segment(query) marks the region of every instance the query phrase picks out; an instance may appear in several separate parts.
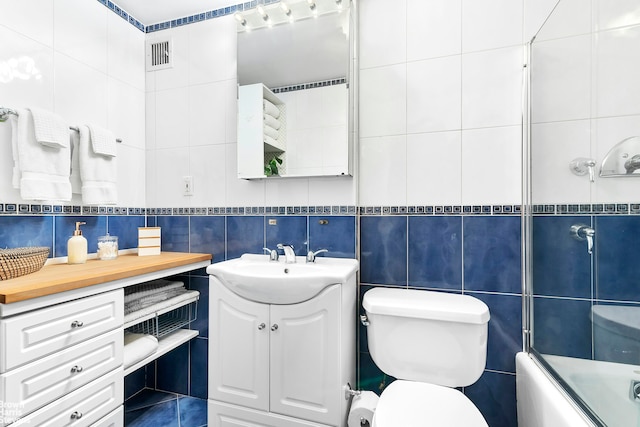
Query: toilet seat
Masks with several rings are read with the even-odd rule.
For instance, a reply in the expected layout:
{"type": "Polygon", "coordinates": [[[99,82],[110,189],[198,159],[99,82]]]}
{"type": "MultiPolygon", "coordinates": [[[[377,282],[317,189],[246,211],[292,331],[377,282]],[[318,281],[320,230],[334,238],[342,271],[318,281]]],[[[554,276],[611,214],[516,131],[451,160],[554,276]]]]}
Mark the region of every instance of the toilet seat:
{"type": "Polygon", "coordinates": [[[470,400],[461,392],[455,389],[433,384],[402,380],[396,380],[387,387],[381,395],[374,413],[372,427],[461,427],[488,427],[488,425],[480,412],[470,400]]]}

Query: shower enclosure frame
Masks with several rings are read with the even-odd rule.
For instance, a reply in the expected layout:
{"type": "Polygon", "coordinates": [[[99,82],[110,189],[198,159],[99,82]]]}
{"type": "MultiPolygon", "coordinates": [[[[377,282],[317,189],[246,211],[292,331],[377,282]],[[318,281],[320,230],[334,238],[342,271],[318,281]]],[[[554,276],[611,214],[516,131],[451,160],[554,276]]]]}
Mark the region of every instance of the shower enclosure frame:
{"type": "MultiPolygon", "coordinates": [[[[522,335],[523,349],[558,386],[559,390],[573,403],[586,419],[590,420],[596,427],[607,427],[606,423],[590,405],[572,387],[557,369],[535,348],[534,335],[536,326],[534,315],[534,265],[535,261],[533,253],[534,227],[534,193],[532,173],[532,148],[535,143],[532,138],[532,118],[531,114],[532,84],[531,74],[536,65],[532,63],[532,51],[537,37],[535,35],[525,46],[524,52],[522,97],[523,101],[522,116],[522,210],[521,218],[522,256],[522,335]]],[[[595,272],[598,259],[594,254],[591,258],[591,271],[592,289],[597,286],[598,277],[595,272]]],[[[592,295],[591,300],[592,307],[596,304],[607,303],[606,298],[592,295]]],[[[597,114],[587,118],[591,121],[590,127],[594,126],[592,122],[601,118],[597,114]]],[[[594,225],[598,222],[593,212],[589,217],[594,225]]],[[[597,31],[592,29],[591,37],[597,31]]],[[[578,357],[577,360],[584,360],[578,357]]]]}

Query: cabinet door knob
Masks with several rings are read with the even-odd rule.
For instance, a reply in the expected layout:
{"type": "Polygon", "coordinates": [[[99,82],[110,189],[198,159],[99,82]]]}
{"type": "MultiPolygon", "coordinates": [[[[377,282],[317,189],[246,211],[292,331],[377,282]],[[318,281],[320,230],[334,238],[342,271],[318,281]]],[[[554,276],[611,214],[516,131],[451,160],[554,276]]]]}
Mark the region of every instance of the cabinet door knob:
{"type": "Polygon", "coordinates": [[[71,370],[72,373],[78,373],[83,371],[83,367],[79,366],[80,365],[76,365],[72,367],[71,370]]]}
{"type": "Polygon", "coordinates": [[[278,329],[278,325],[277,324],[273,324],[271,327],[271,331],[276,331],[278,329]]]}
{"type": "Polygon", "coordinates": [[[83,326],[83,322],[81,321],[76,321],[78,320],[74,321],[73,321],[71,325],[72,328],[78,328],[83,326]]]}
{"type": "Polygon", "coordinates": [[[83,412],[75,411],[70,415],[71,419],[78,419],[82,418],[83,414],[81,413],[83,412]]]}
{"type": "Polygon", "coordinates": [[[264,323],[262,323],[258,325],[258,330],[263,330],[266,326],[266,324],[264,323]]]}

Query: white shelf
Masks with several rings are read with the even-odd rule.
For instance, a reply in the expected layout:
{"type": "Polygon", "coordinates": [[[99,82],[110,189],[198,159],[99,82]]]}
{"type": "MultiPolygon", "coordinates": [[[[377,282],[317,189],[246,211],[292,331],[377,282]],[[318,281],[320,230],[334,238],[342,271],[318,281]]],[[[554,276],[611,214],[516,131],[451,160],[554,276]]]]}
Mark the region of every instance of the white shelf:
{"type": "MultiPolygon", "coordinates": [[[[163,337],[158,340],[158,347],[157,351],[124,370],[124,374],[125,376],[153,361],[172,350],[194,338],[199,335],[199,331],[193,330],[180,329],[163,337]]],[[[126,345],[125,350],[126,352],[126,345]]]]}

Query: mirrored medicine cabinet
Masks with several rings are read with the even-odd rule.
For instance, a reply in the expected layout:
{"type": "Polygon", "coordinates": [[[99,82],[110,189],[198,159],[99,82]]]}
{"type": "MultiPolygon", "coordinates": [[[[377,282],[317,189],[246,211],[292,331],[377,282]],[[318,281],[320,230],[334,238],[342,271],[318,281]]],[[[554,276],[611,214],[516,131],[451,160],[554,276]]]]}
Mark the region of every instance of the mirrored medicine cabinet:
{"type": "Polygon", "coordinates": [[[238,177],[244,179],[328,176],[348,176],[352,174],[355,107],[354,63],[355,3],[347,0],[283,0],[283,1],[237,13],[238,77],[238,138],[237,145],[238,177]]]}

